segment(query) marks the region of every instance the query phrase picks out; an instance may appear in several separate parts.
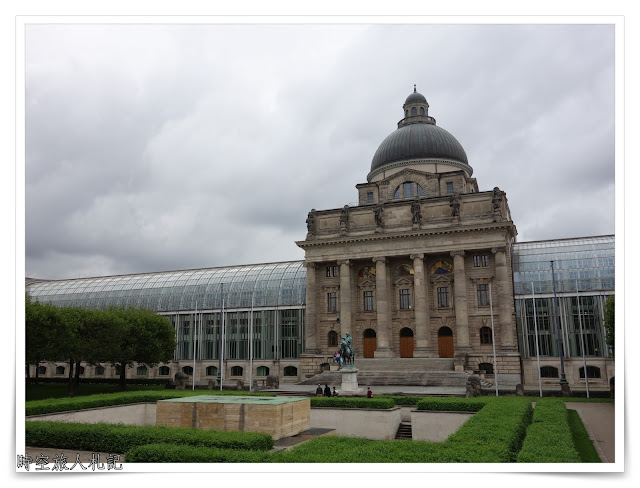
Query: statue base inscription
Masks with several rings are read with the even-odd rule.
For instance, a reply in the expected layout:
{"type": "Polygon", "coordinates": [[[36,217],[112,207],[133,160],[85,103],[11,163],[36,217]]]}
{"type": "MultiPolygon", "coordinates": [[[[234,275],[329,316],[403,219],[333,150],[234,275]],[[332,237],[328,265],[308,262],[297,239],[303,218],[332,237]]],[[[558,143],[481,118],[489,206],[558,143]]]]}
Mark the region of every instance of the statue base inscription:
{"type": "Polygon", "coordinates": [[[358,370],[352,366],[346,366],[341,369],[342,377],[341,393],[357,393],[363,391],[358,388],[357,374],[358,370]]]}

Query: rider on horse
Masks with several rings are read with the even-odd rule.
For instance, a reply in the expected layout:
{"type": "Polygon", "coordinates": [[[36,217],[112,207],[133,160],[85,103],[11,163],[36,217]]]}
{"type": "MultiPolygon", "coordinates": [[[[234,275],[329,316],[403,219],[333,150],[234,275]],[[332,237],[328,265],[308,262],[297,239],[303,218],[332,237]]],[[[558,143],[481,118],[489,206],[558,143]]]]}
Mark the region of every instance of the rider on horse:
{"type": "Polygon", "coordinates": [[[354,358],[354,351],[352,345],[352,339],[351,334],[347,332],[345,337],[341,337],[340,349],[341,363],[344,361],[344,364],[349,364],[349,363],[353,364],[354,358]]]}

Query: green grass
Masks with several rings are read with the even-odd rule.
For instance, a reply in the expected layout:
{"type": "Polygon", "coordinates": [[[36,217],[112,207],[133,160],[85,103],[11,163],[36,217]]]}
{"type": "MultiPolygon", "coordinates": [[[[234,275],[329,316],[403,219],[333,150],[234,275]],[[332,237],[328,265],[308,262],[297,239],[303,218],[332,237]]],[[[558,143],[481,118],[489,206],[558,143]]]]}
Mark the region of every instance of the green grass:
{"type": "Polygon", "coordinates": [[[568,421],[575,447],[583,463],[599,463],[601,460],[578,414],[575,410],[568,409],[568,421]]]}

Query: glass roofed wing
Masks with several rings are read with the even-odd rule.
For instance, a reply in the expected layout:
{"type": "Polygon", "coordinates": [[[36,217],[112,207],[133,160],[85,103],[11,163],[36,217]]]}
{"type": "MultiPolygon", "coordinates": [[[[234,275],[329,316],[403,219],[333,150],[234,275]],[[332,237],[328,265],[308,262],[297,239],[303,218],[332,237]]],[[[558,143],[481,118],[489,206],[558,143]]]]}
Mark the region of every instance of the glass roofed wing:
{"type": "Polygon", "coordinates": [[[225,308],[250,308],[252,304],[257,307],[299,306],[304,304],[306,288],[306,270],[301,261],[242,266],[115,276],[53,281],[30,280],[26,287],[32,299],[61,306],[77,306],[87,308],[107,308],[111,306],[138,307],[163,312],[194,310],[218,310],[224,304],[225,308]]]}
{"type": "Polygon", "coordinates": [[[532,282],[536,293],[553,293],[553,286],[550,261],[554,260],[554,267],[557,293],[576,292],[576,283],[579,291],[606,291],[615,289],[615,235],[594,237],[515,243],[512,249],[512,261],[515,296],[531,294],[532,282]]]}

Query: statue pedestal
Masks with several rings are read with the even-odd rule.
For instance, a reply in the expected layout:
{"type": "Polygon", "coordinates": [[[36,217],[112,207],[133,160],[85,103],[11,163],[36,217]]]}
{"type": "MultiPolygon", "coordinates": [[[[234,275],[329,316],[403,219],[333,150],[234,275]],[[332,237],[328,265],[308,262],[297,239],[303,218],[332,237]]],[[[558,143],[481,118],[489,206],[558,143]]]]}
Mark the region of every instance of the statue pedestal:
{"type": "Polygon", "coordinates": [[[357,375],[358,370],[353,366],[346,366],[341,369],[342,377],[341,393],[357,393],[363,391],[358,388],[357,375]]]}

